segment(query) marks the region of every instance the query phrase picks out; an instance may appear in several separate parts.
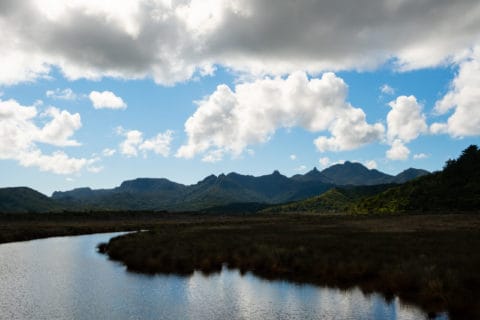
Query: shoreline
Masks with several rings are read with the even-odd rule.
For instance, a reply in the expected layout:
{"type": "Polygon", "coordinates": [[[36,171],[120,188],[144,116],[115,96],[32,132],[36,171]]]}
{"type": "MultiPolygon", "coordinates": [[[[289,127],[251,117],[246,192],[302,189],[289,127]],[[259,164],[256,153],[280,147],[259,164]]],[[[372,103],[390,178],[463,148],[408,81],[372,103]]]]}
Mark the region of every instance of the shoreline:
{"type": "Polygon", "coordinates": [[[131,271],[146,273],[165,273],[190,274],[196,270],[208,273],[220,271],[224,264],[241,272],[249,272],[266,279],[276,279],[339,288],[349,288],[357,286],[366,293],[378,292],[388,299],[396,295],[406,303],[420,307],[431,315],[448,310],[451,319],[480,318],[480,276],[477,271],[480,266],[480,214],[374,215],[360,216],[305,214],[247,215],[223,215],[207,216],[189,213],[107,212],[108,213],[16,214],[0,214],[0,243],[31,240],[57,236],[83,235],[96,233],[150,230],[142,233],[133,233],[113,238],[102,250],[113,260],[120,261],[131,271]]]}
{"type": "Polygon", "coordinates": [[[418,306],[431,315],[447,311],[451,319],[480,318],[480,299],[477,292],[480,288],[480,255],[477,251],[480,246],[480,216],[424,215],[420,216],[358,217],[284,216],[265,220],[250,218],[171,225],[167,228],[158,227],[147,232],[122,236],[111,239],[103,250],[113,260],[122,262],[130,271],[150,274],[169,273],[189,275],[195,271],[200,271],[206,274],[217,272],[225,265],[242,273],[249,272],[266,279],[276,279],[345,289],[357,286],[366,293],[379,292],[387,299],[397,296],[406,303],[418,306]]]}

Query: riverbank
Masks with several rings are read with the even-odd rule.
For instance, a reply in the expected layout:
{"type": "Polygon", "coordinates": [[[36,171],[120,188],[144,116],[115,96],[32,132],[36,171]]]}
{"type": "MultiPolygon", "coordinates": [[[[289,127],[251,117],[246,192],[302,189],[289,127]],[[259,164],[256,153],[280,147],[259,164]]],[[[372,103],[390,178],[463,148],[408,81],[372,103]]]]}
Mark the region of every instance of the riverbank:
{"type": "Polygon", "coordinates": [[[417,305],[432,313],[448,310],[452,319],[480,318],[480,274],[480,215],[457,214],[453,215],[351,216],[280,215],[240,217],[220,217],[195,220],[179,220],[153,226],[149,232],[127,235],[112,239],[103,249],[111,258],[122,262],[132,271],[148,273],[168,273],[191,274],[195,269],[207,273],[219,271],[223,264],[270,279],[275,278],[345,288],[356,286],[367,292],[379,291],[388,298],[398,295],[403,301],[417,305]]]}
{"type": "Polygon", "coordinates": [[[32,240],[37,239],[58,236],[66,236],[99,233],[109,232],[132,231],[150,229],[160,224],[164,224],[170,221],[186,220],[195,221],[196,217],[192,214],[173,214],[161,212],[87,212],[72,213],[67,212],[68,213],[24,214],[0,214],[0,243],[32,240]]]}
{"type": "Polygon", "coordinates": [[[206,273],[219,271],[224,263],[243,272],[250,271],[265,278],[273,278],[346,288],[358,285],[365,292],[381,291],[387,298],[397,295],[404,301],[417,305],[430,312],[448,311],[453,319],[480,318],[480,274],[480,215],[468,214],[361,216],[331,216],[304,214],[289,214],[238,216],[209,216],[190,213],[179,214],[144,212],[81,213],[0,215],[0,243],[28,240],[48,237],[122,231],[149,230],[152,231],[115,238],[102,248],[113,259],[121,261],[132,271],[151,273],[170,273],[189,274],[195,270],[201,270],[206,273]]]}

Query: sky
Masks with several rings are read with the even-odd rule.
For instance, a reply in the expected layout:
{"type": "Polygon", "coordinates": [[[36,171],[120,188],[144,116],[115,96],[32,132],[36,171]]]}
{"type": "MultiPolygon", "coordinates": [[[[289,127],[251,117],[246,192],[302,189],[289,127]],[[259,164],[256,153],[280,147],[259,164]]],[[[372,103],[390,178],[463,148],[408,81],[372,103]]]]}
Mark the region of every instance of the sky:
{"type": "Polygon", "coordinates": [[[193,184],[208,175],[235,172],[259,176],[278,170],[288,176],[350,160],[394,175],[409,167],[440,171],[446,160],[457,157],[469,144],[480,144],[480,5],[479,1],[397,0],[330,1],[320,0],[103,0],[1,0],[0,5],[0,172],[0,187],[28,186],[48,195],[57,190],[68,190],[79,187],[113,188],[125,180],[141,177],[163,177],[185,184],[193,184]]]}

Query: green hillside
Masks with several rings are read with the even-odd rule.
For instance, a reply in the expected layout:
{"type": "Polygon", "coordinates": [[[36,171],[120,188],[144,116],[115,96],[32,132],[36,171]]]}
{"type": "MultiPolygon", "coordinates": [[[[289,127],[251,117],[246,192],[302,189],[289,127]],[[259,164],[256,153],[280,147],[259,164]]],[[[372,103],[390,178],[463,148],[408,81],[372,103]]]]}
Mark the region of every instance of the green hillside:
{"type": "Polygon", "coordinates": [[[39,212],[55,212],[62,211],[63,208],[57,202],[46,196],[32,189],[25,187],[16,187],[12,188],[0,188],[0,212],[5,213],[16,213],[39,212]]]}
{"type": "Polygon", "coordinates": [[[348,212],[349,208],[355,201],[364,197],[373,195],[384,191],[392,186],[392,184],[387,185],[339,187],[333,188],[322,194],[302,200],[267,208],[261,211],[263,213],[276,213],[280,212],[285,213],[301,212],[322,213],[343,213],[348,212]]]}
{"type": "Polygon", "coordinates": [[[360,200],[352,208],[352,212],[359,213],[385,213],[408,212],[441,212],[476,211],[480,211],[480,151],[476,145],[472,145],[465,149],[457,160],[447,160],[443,170],[411,181],[397,187],[392,188],[380,194],[360,200]]]}
{"type": "Polygon", "coordinates": [[[352,200],[339,189],[337,188],[333,188],[320,195],[312,197],[307,199],[286,204],[272,207],[261,211],[263,213],[286,212],[336,212],[343,211],[352,200]]]}

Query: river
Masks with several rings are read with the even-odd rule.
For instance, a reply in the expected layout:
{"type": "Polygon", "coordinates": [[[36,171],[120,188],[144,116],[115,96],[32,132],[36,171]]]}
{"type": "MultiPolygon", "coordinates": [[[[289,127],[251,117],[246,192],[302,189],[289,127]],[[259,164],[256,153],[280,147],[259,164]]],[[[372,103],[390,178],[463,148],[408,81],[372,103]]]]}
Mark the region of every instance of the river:
{"type": "MultiPolygon", "coordinates": [[[[96,244],[105,242],[119,233],[106,233],[81,236],[59,237],[0,245],[0,319],[192,319],[356,319],[394,319],[398,320],[427,319],[426,314],[417,308],[402,304],[397,297],[388,303],[378,294],[364,295],[359,289],[343,290],[296,284],[285,281],[268,281],[248,273],[242,276],[238,271],[225,269],[213,275],[206,276],[199,272],[187,277],[172,275],[159,275],[151,276],[127,272],[123,266],[96,252],[96,244]]],[[[439,315],[437,319],[447,319],[447,315],[439,315]]]]}

